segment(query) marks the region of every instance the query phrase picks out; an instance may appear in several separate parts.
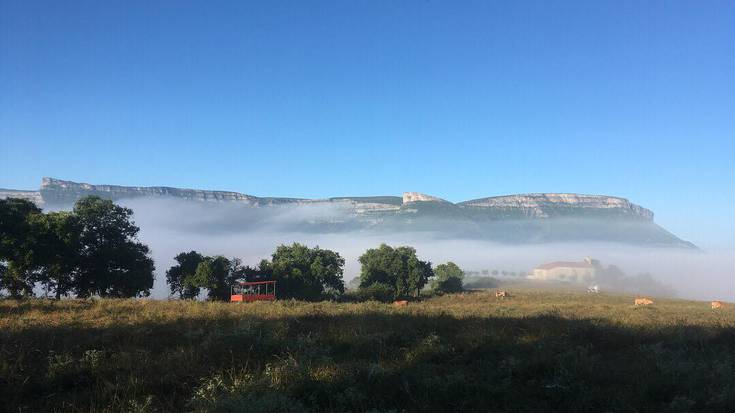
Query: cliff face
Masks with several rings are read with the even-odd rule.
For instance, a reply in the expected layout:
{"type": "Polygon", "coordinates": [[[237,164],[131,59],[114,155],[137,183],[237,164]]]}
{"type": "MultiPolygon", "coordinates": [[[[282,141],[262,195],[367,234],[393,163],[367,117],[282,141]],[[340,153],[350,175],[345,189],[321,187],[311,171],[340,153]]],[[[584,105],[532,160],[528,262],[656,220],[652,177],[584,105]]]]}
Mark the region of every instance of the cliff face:
{"type": "Polygon", "coordinates": [[[36,204],[37,206],[42,207],[45,205],[44,201],[39,191],[11,190],[13,189],[0,189],[0,199],[11,198],[19,198],[28,200],[36,204]]]}
{"type": "Polygon", "coordinates": [[[147,197],[170,197],[193,201],[230,202],[237,202],[254,205],[258,203],[258,198],[234,192],[185,189],[166,187],[134,187],[110,185],[94,185],[83,183],[79,183],[44,177],[41,184],[40,193],[44,201],[50,205],[63,205],[72,204],[81,197],[92,195],[114,200],[147,197]]]}
{"type": "MultiPolygon", "coordinates": [[[[511,195],[476,199],[455,204],[433,196],[415,192],[405,192],[403,196],[345,197],[312,199],[258,197],[237,192],[184,189],[165,187],[135,187],[78,183],[51,178],[43,178],[40,191],[0,190],[0,197],[19,197],[31,200],[40,206],[55,208],[67,208],[83,196],[94,195],[115,201],[139,198],[170,198],[210,204],[232,204],[250,208],[266,208],[259,216],[270,217],[269,208],[303,205],[335,207],[311,209],[309,213],[320,211],[318,216],[304,216],[298,230],[328,231],[367,228],[390,232],[401,231],[430,231],[456,237],[476,237],[505,242],[538,242],[592,240],[688,247],[692,246],[654,223],[652,212],[623,198],[609,196],[557,193],[511,195]]],[[[238,225],[228,220],[223,226],[238,225]]]]}
{"type": "Polygon", "coordinates": [[[523,194],[484,198],[463,202],[458,205],[471,208],[492,210],[502,215],[527,217],[532,218],[547,218],[563,216],[595,214],[605,214],[614,216],[653,221],[653,212],[623,198],[607,196],[557,193],[548,193],[544,194],[523,194]]]}
{"type": "Polygon", "coordinates": [[[190,201],[243,204],[249,206],[266,206],[296,204],[317,204],[330,203],[350,206],[358,213],[390,212],[407,211],[411,212],[432,210],[445,212],[452,211],[456,214],[494,219],[539,219],[560,217],[587,216],[623,218],[653,221],[653,212],[622,198],[609,196],[555,193],[537,194],[524,194],[482,198],[454,204],[437,197],[416,192],[405,192],[401,198],[388,196],[364,197],[342,197],[319,200],[284,198],[258,197],[237,192],[184,189],[168,187],[136,187],[109,185],[94,185],[51,178],[43,178],[39,192],[27,191],[12,191],[17,196],[21,196],[40,204],[55,206],[70,205],[83,196],[95,195],[114,200],[147,197],[168,197],[190,201]],[[431,208],[432,204],[441,204],[441,208],[431,208]]]}
{"type": "MultiPolygon", "coordinates": [[[[492,219],[537,219],[576,216],[603,216],[653,221],[653,215],[651,211],[622,198],[608,196],[558,193],[513,195],[483,198],[454,204],[437,197],[416,192],[405,192],[401,198],[385,196],[367,197],[345,197],[317,200],[290,198],[280,198],[258,197],[237,192],[183,189],[167,187],[134,187],[110,185],[94,185],[67,181],[51,178],[43,178],[39,195],[26,192],[25,196],[49,205],[70,205],[83,196],[95,195],[114,200],[147,197],[169,197],[191,201],[208,202],[231,202],[252,206],[262,206],[296,204],[333,203],[345,204],[354,208],[356,212],[396,211],[400,210],[416,212],[416,203],[439,203],[444,205],[437,210],[444,211],[455,209],[460,213],[492,219]]],[[[429,210],[425,204],[422,210],[429,210]]]]}

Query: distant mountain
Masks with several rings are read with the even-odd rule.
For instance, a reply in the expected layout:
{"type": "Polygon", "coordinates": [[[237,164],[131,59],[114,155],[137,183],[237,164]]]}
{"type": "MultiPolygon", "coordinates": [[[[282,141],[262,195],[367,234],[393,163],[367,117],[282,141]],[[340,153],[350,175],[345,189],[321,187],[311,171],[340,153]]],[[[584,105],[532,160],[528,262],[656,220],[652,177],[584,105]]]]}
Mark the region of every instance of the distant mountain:
{"type": "Polygon", "coordinates": [[[364,229],[389,232],[400,231],[433,231],[440,236],[487,239],[507,243],[538,243],[560,241],[607,241],[641,245],[695,248],[693,244],[682,240],[654,223],[653,212],[623,198],[611,196],[555,193],[509,195],[483,198],[456,203],[416,192],[405,192],[402,196],[342,197],[315,199],[259,197],[235,192],[186,189],[166,187],[135,187],[79,183],[44,177],[39,191],[0,190],[0,198],[17,197],[29,199],[42,207],[58,209],[71,207],[75,201],[84,196],[94,195],[113,200],[150,199],[175,199],[215,206],[225,204],[259,209],[261,217],[290,207],[311,206],[336,207],[315,217],[307,216],[296,226],[298,230],[325,232],[364,229]]]}

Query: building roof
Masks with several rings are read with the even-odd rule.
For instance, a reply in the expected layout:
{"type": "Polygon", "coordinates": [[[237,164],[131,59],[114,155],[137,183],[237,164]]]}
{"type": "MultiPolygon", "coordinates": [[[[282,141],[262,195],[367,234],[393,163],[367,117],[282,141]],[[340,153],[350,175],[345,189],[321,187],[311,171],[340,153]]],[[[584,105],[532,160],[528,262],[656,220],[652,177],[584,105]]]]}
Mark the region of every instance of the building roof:
{"type": "Polygon", "coordinates": [[[595,268],[592,264],[585,261],[579,262],[564,262],[558,261],[560,262],[554,262],[540,265],[535,269],[548,270],[558,268],[595,268]]]}

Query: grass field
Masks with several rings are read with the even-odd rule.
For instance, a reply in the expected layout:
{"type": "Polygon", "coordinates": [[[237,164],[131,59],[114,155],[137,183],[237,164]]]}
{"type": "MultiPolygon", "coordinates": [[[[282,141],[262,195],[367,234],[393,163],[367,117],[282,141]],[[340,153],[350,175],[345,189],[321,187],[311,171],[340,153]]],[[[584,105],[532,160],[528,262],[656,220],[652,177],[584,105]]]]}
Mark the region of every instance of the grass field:
{"type": "Polygon", "coordinates": [[[251,412],[348,411],[501,411],[524,412],[553,411],[735,411],[735,309],[710,310],[709,303],[678,300],[659,300],[651,307],[633,307],[632,296],[511,290],[513,297],[499,301],[490,291],[432,298],[400,308],[378,303],[315,303],[287,302],[240,304],[139,300],[2,301],[0,312],[0,409],[11,411],[247,411],[251,412]]]}

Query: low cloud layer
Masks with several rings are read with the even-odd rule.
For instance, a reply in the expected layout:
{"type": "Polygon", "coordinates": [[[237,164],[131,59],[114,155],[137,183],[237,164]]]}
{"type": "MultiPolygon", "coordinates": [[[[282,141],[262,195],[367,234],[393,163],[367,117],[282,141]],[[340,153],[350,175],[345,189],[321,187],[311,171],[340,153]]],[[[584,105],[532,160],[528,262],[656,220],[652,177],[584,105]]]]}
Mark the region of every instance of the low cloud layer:
{"type": "MultiPolygon", "coordinates": [[[[336,250],[346,259],[345,282],[359,275],[358,257],[366,250],[384,242],[393,245],[410,245],[416,248],[420,257],[436,264],[452,260],[466,270],[476,271],[497,269],[529,272],[537,265],[552,261],[578,261],[587,255],[600,260],[604,266],[615,265],[630,276],[648,272],[657,281],[683,298],[735,300],[735,249],[724,248],[719,250],[703,251],[668,248],[648,248],[600,242],[510,245],[475,239],[446,238],[446,234],[427,232],[403,232],[390,234],[363,229],[346,231],[343,226],[334,233],[310,232],[302,224],[314,221],[348,221],[350,209],[339,205],[318,204],[270,208],[251,208],[233,204],[207,204],[166,199],[139,199],[119,202],[135,211],[135,221],[141,228],[140,239],[151,247],[157,270],[153,296],[159,298],[168,297],[168,288],[165,282],[165,272],[173,263],[173,257],[180,252],[194,250],[207,254],[241,258],[245,264],[256,264],[263,258],[268,258],[277,245],[295,242],[336,250]]],[[[634,294],[636,287],[623,288],[634,294]]]]}

